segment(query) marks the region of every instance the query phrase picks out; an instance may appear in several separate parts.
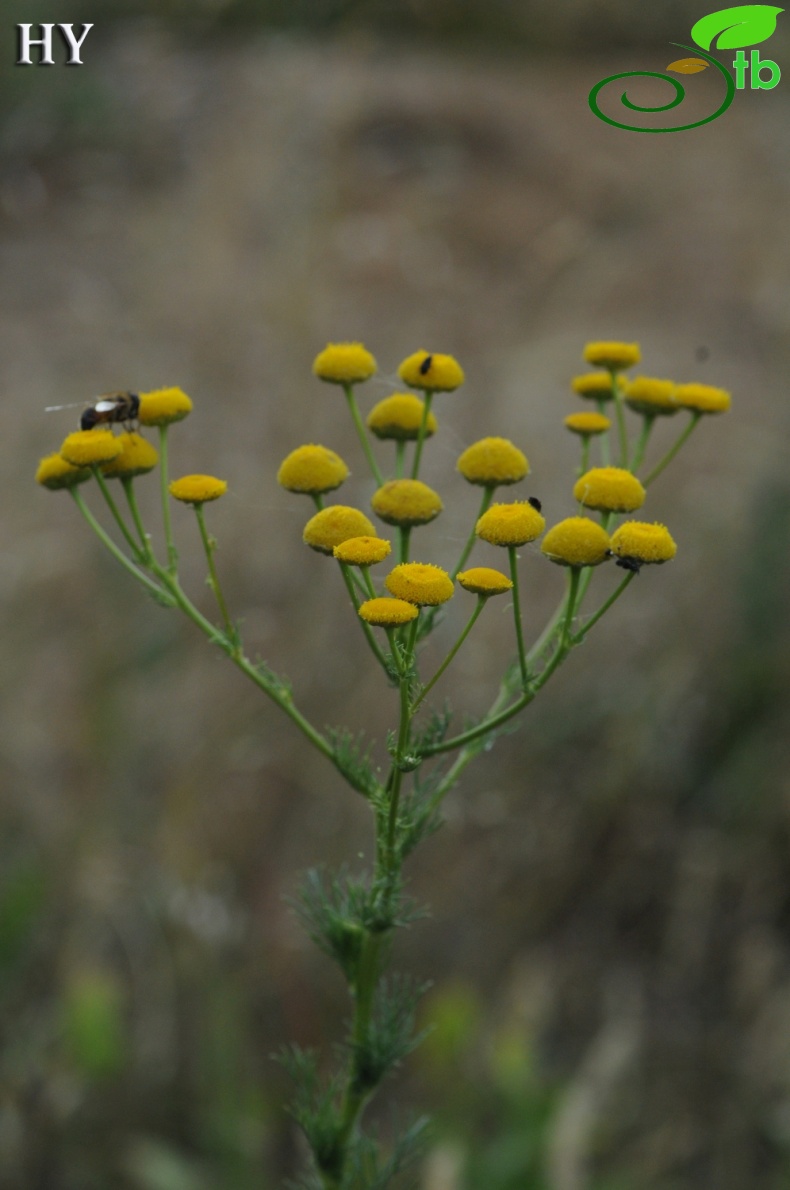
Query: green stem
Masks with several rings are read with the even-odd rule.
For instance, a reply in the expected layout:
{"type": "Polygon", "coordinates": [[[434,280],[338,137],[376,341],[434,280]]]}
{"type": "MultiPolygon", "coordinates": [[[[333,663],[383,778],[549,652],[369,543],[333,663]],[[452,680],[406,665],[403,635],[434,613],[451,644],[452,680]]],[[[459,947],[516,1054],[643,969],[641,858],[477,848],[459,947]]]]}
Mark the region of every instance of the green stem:
{"type": "Polygon", "coordinates": [[[480,614],[486,601],[486,595],[479,595],[477,604],[471,616],[458,639],[437,671],[412,705],[411,712],[413,714],[453,660],[480,614]]]}
{"type": "Polygon", "coordinates": [[[137,562],[144,562],[144,554],[140,547],[129,530],[108,488],[107,483],[98,466],[94,464],[91,468],[103,496],[112,516],[137,562]]]}
{"type": "Polygon", "coordinates": [[[345,382],[343,386],[348,403],[352,418],[356,427],[359,438],[372,473],[379,487],[384,483],[383,477],[373,453],[371,445],[360,414],[352,385],[345,382]]]}
{"type": "Polygon", "coordinates": [[[168,425],[161,425],[159,429],[160,471],[160,477],[163,523],[167,552],[169,573],[173,575],[177,572],[178,554],[173,538],[170,508],[170,497],[168,487],[168,425]]]}
{"type": "Polygon", "coordinates": [[[96,520],[88,508],[78,487],[72,486],[69,490],[76,504],[87,523],[103,544],[122,566],[127,570],[151,593],[164,604],[171,606],[175,606],[175,601],[171,599],[167,592],[141,572],[136,565],[126,557],[96,520]]]}
{"type": "Polygon", "coordinates": [[[411,530],[411,526],[403,526],[398,529],[399,535],[399,563],[404,563],[408,561],[411,530]]]}
{"type": "MultiPolygon", "coordinates": [[[[608,466],[610,462],[609,430],[600,435],[600,439],[601,461],[603,466],[608,466]]],[[[606,401],[599,399],[596,401],[598,412],[604,416],[608,416],[605,409],[606,401]]]]}
{"type": "MultiPolygon", "coordinates": [[[[360,605],[355,588],[354,579],[352,575],[350,566],[338,561],[341,572],[358,619],[370,647],[380,665],[386,672],[388,667],[384,656],[376,641],[371,627],[359,614],[360,605]]],[[[366,599],[368,592],[363,592],[366,599]]]]}
{"type": "Polygon", "coordinates": [[[526,688],[528,680],[528,674],[522,624],[518,578],[516,546],[508,546],[511,579],[513,583],[513,603],[515,627],[522,684],[522,688],[526,688]]]}
{"type": "Polygon", "coordinates": [[[238,647],[238,635],[231,619],[221,587],[216,569],[214,557],[217,542],[208,534],[205,523],[203,505],[198,503],[193,506],[198,524],[201,538],[209,570],[209,583],[215,596],[224,624],[229,641],[238,647]]]}
{"type": "Polygon", "coordinates": [[[590,434],[582,434],[581,457],[578,473],[579,476],[584,475],[589,468],[590,438],[590,434]]]}
{"type": "Polygon", "coordinates": [[[630,464],[630,469],[632,473],[636,474],[642,463],[647,445],[656,419],[655,415],[643,414],[643,424],[641,432],[635,448],[634,454],[630,464]]]}
{"type": "Polygon", "coordinates": [[[405,461],[406,441],[400,438],[396,443],[395,478],[403,478],[405,467],[405,461]]]}
{"type": "Polygon", "coordinates": [[[121,479],[125,494],[132,518],[140,538],[142,549],[146,563],[150,562],[152,555],[150,537],[145,531],[137,502],[133,484],[133,479],[130,475],[121,479]]]}
{"type": "Polygon", "coordinates": [[[321,511],[325,508],[323,497],[323,495],[319,493],[311,493],[311,495],[317,510],[321,511]]]}
{"type": "Polygon", "coordinates": [[[484,489],[483,495],[479,509],[463,551],[450,577],[454,580],[465,564],[473,548],[476,541],[476,525],[479,520],[487,510],[491,503],[495,492],[495,486],[487,485],[484,489]]]}
{"type": "Polygon", "coordinates": [[[628,468],[628,439],[621,388],[618,382],[618,374],[616,370],[610,370],[612,393],[616,411],[620,451],[620,467],[628,468]]]}
{"type": "Polygon", "coordinates": [[[412,478],[416,479],[418,476],[423,446],[426,437],[425,433],[427,426],[431,405],[434,393],[429,389],[425,394],[422,417],[418,433],[412,470],[412,478]]]}
{"type": "Polygon", "coordinates": [[[636,576],[636,571],[630,571],[612,594],[597,611],[575,635],[572,640],[574,644],[581,642],[593,626],[609,609],[620,596],[629,584],[636,576]]]}
{"type": "Polygon", "coordinates": [[[662,459],[645,478],[642,482],[644,487],[648,486],[668,465],[675,457],[692,433],[702,416],[699,412],[693,412],[686,427],[673,446],[662,459]]]}

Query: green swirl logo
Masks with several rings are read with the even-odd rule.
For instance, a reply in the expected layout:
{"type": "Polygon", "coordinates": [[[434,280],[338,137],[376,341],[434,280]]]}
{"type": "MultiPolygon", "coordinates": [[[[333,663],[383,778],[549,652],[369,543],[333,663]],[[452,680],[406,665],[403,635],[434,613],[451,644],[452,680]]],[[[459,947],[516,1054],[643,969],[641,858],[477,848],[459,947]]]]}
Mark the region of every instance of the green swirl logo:
{"type": "Polygon", "coordinates": [[[711,114],[701,119],[668,127],[646,127],[616,119],[604,113],[599,106],[599,93],[610,84],[633,78],[657,78],[669,83],[674,93],[667,102],[656,106],[639,105],[631,101],[626,90],[620,95],[620,103],[631,112],[653,114],[673,110],[683,102],[686,92],[681,82],[666,73],[641,70],[621,72],[601,80],[590,91],[588,101],[591,111],[601,120],[615,127],[634,132],[659,133],[686,131],[709,123],[723,114],[733,101],[736,91],[745,87],[748,74],[751,89],[767,90],[776,86],[781,76],[780,68],[774,61],[760,58],[758,51],[752,49],[750,59],[743,53],[743,47],[756,45],[768,39],[775,31],[777,18],[784,9],[767,5],[741,5],[712,13],[697,21],[690,32],[696,46],[670,43],[691,52],[694,56],[673,61],[665,69],[681,74],[694,74],[713,66],[725,80],[725,95],[718,108],[711,114]],[[716,49],[738,49],[733,64],[735,79],[723,64],[706,52],[715,46],[716,49]]]}

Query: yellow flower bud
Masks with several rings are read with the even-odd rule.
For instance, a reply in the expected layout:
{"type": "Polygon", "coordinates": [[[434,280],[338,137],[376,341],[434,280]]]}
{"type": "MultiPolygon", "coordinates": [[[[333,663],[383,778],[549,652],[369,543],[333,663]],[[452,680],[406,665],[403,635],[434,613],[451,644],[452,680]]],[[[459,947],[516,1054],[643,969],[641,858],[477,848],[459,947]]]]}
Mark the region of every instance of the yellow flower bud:
{"type": "Polygon", "coordinates": [[[347,539],[334,547],[334,557],[344,564],[360,566],[369,566],[380,562],[391,553],[391,543],[386,539],[368,536],[360,536],[347,539]]]}
{"type": "Polygon", "coordinates": [[[377,537],[375,528],[368,518],[360,511],[352,507],[341,505],[333,505],[316,513],[307,523],[303,532],[303,539],[306,544],[316,551],[332,556],[336,547],[351,538],[368,536],[377,537]]]}
{"type": "MultiPolygon", "coordinates": [[[[389,439],[398,441],[417,440],[424,413],[424,402],[413,394],[396,393],[378,402],[371,410],[367,418],[367,426],[380,440],[389,439]]],[[[424,433],[425,438],[432,436],[437,430],[437,420],[433,412],[429,410],[424,433]]]]}
{"type": "Polygon", "coordinates": [[[218,499],[227,491],[227,482],[212,476],[200,474],[191,474],[172,481],[169,485],[170,494],[178,501],[195,505],[218,499]]]}
{"type": "Polygon", "coordinates": [[[454,391],[464,382],[464,372],[454,357],[445,354],[433,353],[421,350],[408,357],[399,365],[398,374],[403,381],[411,387],[427,391],[454,391]]]}
{"type": "Polygon", "coordinates": [[[154,469],[158,462],[158,453],[151,443],[136,433],[122,433],[117,439],[121,446],[120,454],[101,466],[102,473],[109,478],[130,478],[147,473],[154,469]]]}
{"type": "Polygon", "coordinates": [[[682,384],[677,386],[676,393],[677,402],[681,407],[700,414],[716,414],[729,410],[731,403],[731,394],[725,390],[712,386],[701,384],[682,384]]]}
{"type": "Polygon", "coordinates": [[[61,490],[89,480],[93,474],[90,468],[75,466],[68,462],[57,452],[41,459],[35,475],[36,482],[51,490],[61,490]]]}
{"type": "Polygon", "coordinates": [[[284,488],[292,492],[313,495],[323,494],[338,488],[349,475],[349,469],[343,460],[334,452],[323,446],[311,444],[301,446],[290,453],[282,462],[277,474],[277,481],[284,488]]]}
{"type": "Polygon", "coordinates": [[[611,426],[610,418],[595,412],[582,412],[569,415],[564,418],[564,425],[572,432],[582,436],[596,435],[606,432],[611,426]]]}
{"type": "Polygon", "coordinates": [[[611,545],[609,536],[600,524],[586,517],[571,517],[560,522],[547,532],[541,544],[541,550],[551,561],[561,565],[577,567],[598,565],[606,560],[611,545]]]}
{"type": "Polygon", "coordinates": [[[619,558],[627,559],[642,564],[660,564],[672,559],[676,555],[677,546],[666,527],[662,524],[631,521],[621,524],[611,536],[611,552],[619,558]]]}
{"type": "Polygon", "coordinates": [[[385,579],[385,585],[392,595],[413,604],[435,606],[445,602],[453,596],[454,590],[453,582],[448,573],[440,567],[430,564],[412,562],[399,564],[385,579]]]}
{"type": "Polygon", "coordinates": [[[429,523],[442,511],[443,505],[438,494],[421,481],[410,479],[397,479],[385,483],[372,497],[371,504],[374,511],[386,523],[403,527],[407,527],[429,523]]]}
{"type": "Polygon", "coordinates": [[[63,459],[74,466],[81,467],[102,464],[116,457],[121,451],[120,440],[108,430],[92,429],[68,434],[62,445],[60,453],[63,459]]]}
{"type": "Polygon", "coordinates": [[[676,395],[677,387],[675,382],[639,376],[625,386],[624,399],[632,410],[651,416],[661,415],[666,416],[676,414],[679,408],[676,395]]]}
{"type": "Polygon", "coordinates": [[[638,363],[642,359],[639,344],[632,343],[601,341],[587,343],[584,349],[583,355],[586,362],[594,366],[598,366],[613,370],[627,369],[638,363]]]}
{"type": "Polygon", "coordinates": [[[411,603],[398,598],[376,597],[363,602],[359,608],[359,616],[373,626],[385,627],[396,627],[414,620],[419,614],[419,608],[411,603]]]}
{"type": "Polygon", "coordinates": [[[479,485],[492,487],[517,483],[529,473],[529,466],[526,456],[509,440],[498,437],[486,437],[469,446],[460,456],[457,463],[457,469],[468,482],[479,485]]]}
{"type": "Polygon", "coordinates": [[[360,342],[328,343],[326,348],[316,356],[313,365],[313,373],[324,381],[337,384],[350,384],[367,381],[377,370],[376,359],[360,342]]]}
{"type": "Polygon", "coordinates": [[[465,589],[471,592],[482,596],[489,597],[506,592],[514,587],[511,579],[496,569],[485,567],[476,567],[457,575],[458,582],[465,589]]]}
{"type": "Polygon", "coordinates": [[[184,419],[192,411],[193,405],[191,400],[180,388],[171,387],[140,394],[140,402],[138,420],[141,425],[158,426],[165,426],[184,419]]]}
{"type": "Polygon", "coordinates": [[[494,504],[478,519],[475,530],[478,537],[492,544],[505,547],[518,546],[531,542],[540,536],[546,527],[544,517],[527,501],[507,504],[494,504]]]}
{"type": "Polygon", "coordinates": [[[574,498],[586,507],[599,511],[630,512],[640,508],[646,497],[645,489],[639,480],[630,472],[624,469],[615,467],[592,468],[578,479],[573,490],[574,498]]]}

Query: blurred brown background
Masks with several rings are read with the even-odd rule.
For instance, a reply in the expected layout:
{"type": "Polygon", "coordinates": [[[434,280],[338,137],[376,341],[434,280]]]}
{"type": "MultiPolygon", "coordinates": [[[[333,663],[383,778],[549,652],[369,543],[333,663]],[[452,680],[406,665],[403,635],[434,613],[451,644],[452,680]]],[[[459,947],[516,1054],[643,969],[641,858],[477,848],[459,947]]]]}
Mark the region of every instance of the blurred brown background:
{"type": "MultiPolygon", "coordinates": [[[[417,2],[82,4],[7,5],[0,27],[0,370],[3,390],[2,665],[0,895],[0,1186],[9,1190],[233,1190],[280,1185],[299,1168],[299,1141],[282,1109],[288,1086],[269,1054],[288,1038],[327,1046],[342,1034],[345,994],[330,964],[309,946],[284,900],[309,865],[360,864],[371,842],[367,808],[191,627],[144,598],[89,536],[69,498],[34,487],[35,462],[76,425],[78,411],[43,411],[116,388],[184,387],[196,413],[173,433],[173,470],[222,474],[232,491],[209,512],[226,586],[252,651],[292,678],[299,702],[316,722],[365,727],[380,748],[395,707],[373,672],[333,565],[300,545],[308,504],[277,489],[277,462],[300,441],[321,441],[346,456],[354,473],[340,499],[365,505],[372,491],[339,394],[311,377],[311,358],[330,339],[363,339],[381,364],[362,406],[391,392],[399,359],[420,347],[459,355],[468,384],[436,404],[442,433],[429,445],[426,478],[444,494],[446,514],[417,537],[422,558],[452,565],[478,502],[453,471],[459,450],[482,434],[505,434],[525,448],[549,521],[569,514],[577,447],[560,425],[588,338],[640,340],[645,374],[724,385],[735,394],[732,414],[707,420],[651,493],[646,515],[667,522],[680,545],[675,563],[641,575],[587,645],[573,654],[516,732],[471,766],[447,806],[447,825],[410,863],[411,892],[432,911],[399,942],[398,963],[434,983],[424,1013],[438,1028],[382,1097],[435,1116],[435,1133],[418,1179],[425,1190],[777,1190],[790,1182],[790,863],[787,390],[790,320],[788,89],[740,94],[725,117],[691,133],[635,135],[596,122],[586,106],[590,86],[616,70],[663,69],[703,10],[691,4],[417,2]],[[80,69],[15,69],[14,22],[95,20],[80,69]]],[[[460,714],[486,706],[511,645],[507,613],[492,605],[445,684],[460,714]]],[[[528,550],[523,563],[528,625],[535,636],[560,593],[562,574],[528,550]]],[[[209,606],[192,518],[175,509],[186,583],[209,606]]],[[[762,56],[790,62],[784,19],[762,56]]],[[[459,598],[439,640],[448,643],[466,609],[459,598]]],[[[140,484],[150,522],[157,524],[154,482],[140,484]]]]}

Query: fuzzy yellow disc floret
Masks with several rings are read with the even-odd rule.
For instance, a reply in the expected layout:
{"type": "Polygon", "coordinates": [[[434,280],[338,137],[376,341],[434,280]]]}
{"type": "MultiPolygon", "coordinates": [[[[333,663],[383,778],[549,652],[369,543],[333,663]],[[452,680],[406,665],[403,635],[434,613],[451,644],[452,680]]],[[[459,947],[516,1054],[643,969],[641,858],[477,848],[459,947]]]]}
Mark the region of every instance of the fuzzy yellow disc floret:
{"type": "Polygon", "coordinates": [[[505,547],[519,546],[537,539],[545,529],[545,519],[529,502],[517,502],[508,504],[494,504],[478,519],[475,530],[478,537],[492,544],[505,547]]]}
{"type": "Polygon", "coordinates": [[[677,546],[666,527],[658,523],[646,523],[633,521],[623,523],[613,534],[611,540],[611,550],[617,557],[632,559],[642,564],[663,563],[675,557],[677,546]]]}
{"type": "Polygon", "coordinates": [[[464,382],[464,372],[453,356],[420,350],[403,360],[398,369],[398,374],[403,381],[411,387],[428,391],[454,391],[464,382]]]}
{"type": "Polygon", "coordinates": [[[665,416],[675,414],[679,408],[676,397],[677,385],[671,381],[639,376],[625,386],[624,398],[629,407],[648,416],[661,415],[665,416]]]}
{"type": "Polygon", "coordinates": [[[600,524],[586,517],[571,517],[560,522],[547,532],[541,544],[541,550],[551,561],[561,565],[577,567],[598,565],[606,560],[610,546],[610,537],[600,524]]]}
{"type": "Polygon", "coordinates": [[[227,482],[223,480],[212,476],[200,474],[191,474],[172,481],[169,485],[170,494],[181,502],[195,505],[218,499],[227,491],[227,482]]]}
{"type": "Polygon", "coordinates": [[[334,547],[334,557],[344,564],[360,566],[369,566],[380,562],[391,553],[391,543],[386,539],[368,536],[359,536],[347,540],[334,547]]]}
{"type": "MultiPolygon", "coordinates": [[[[378,438],[402,441],[417,439],[424,414],[424,402],[413,394],[396,393],[378,402],[371,410],[367,418],[367,426],[378,438]]],[[[428,412],[424,433],[425,438],[432,436],[438,428],[437,420],[432,411],[428,412]]]]}
{"type": "Polygon", "coordinates": [[[390,593],[397,598],[421,606],[435,606],[445,602],[453,596],[454,584],[448,573],[440,567],[430,564],[413,562],[400,564],[385,578],[385,584],[390,593]]]}
{"type": "Polygon", "coordinates": [[[359,608],[359,616],[373,626],[385,627],[396,627],[413,620],[419,615],[419,608],[412,603],[398,598],[376,597],[363,602],[359,608]]]}
{"type": "Polygon", "coordinates": [[[440,496],[422,481],[410,479],[397,479],[385,483],[372,497],[371,504],[375,513],[387,523],[403,527],[407,527],[429,523],[442,511],[443,505],[440,496]]]}
{"type": "Polygon", "coordinates": [[[476,567],[457,575],[458,582],[464,589],[481,596],[488,597],[507,592],[514,586],[512,580],[496,569],[485,567],[476,567]]]}
{"type": "Polygon", "coordinates": [[[351,538],[377,536],[374,525],[362,512],[352,507],[341,505],[333,505],[316,513],[307,523],[303,532],[303,539],[306,544],[315,550],[331,556],[337,546],[351,538]]]}
{"type": "MultiPolygon", "coordinates": [[[[611,378],[607,373],[601,372],[581,374],[573,378],[571,382],[571,387],[576,394],[582,397],[599,401],[607,401],[613,399],[614,394],[612,390],[611,378]]],[[[617,377],[617,383],[622,389],[623,383],[623,377],[617,377]]]]}
{"type": "Polygon", "coordinates": [[[460,456],[457,463],[457,469],[469,483],[492,487],[517,483],[529,473],[529,464],[523,452],[507,439],[496,437],[486,437],[468,447],[460,456]]]}
{"type": "Polygon", "coordinates": [[[676,400],[681,407],[702,414],[717,414],[729,410],[731,403],[731,394],[725,390],[712,386],[701,384],[693,383],[678,385],[676,391],[676,400]]]}
{"type": "Polygon", "coordinates": [[[605,432],[612,426],[609,418],[597,412],[582,412],[569,415],[564,418],[564,425],[571,431],[582,436],[597,435],[605,432]]]}
{"type": "Polygon", "coordinates": [[[129,478],[150,472],[158,463],[158,453],[154,446],[137,433],[123,433],[116,439],[121,445],[121,451],[115,458],[102,465],[102,472],[107,478],[129,478]]]}
{"type": "Polygon", "coordinates": [[[92,471],[88,468],[75,466],[68,462],[59,453],[54,453],[40,460],[35,476],[36,482],[51,490],[61,490],[86,481],[92,477],[92,471]]]}
{"type": "Polygon", "coordinates": [[[360,342],[348,342],[344,343],[330,343],[316,357],[313,363],[313,371],[316,376],[327,382],[339,384],[351,384],[366,381],[377,371],[377,365],[374,357],[360,342]]]}
{"type": "Polygon", "coordinates": [[[193,410],[193,404],[190,398],[178,387],[171,387],[140,394],[140,403],[138,415],[138,420],[142,425],[157,426],[165,426],[184,419],[193,410]]]}
{"type": "Polygon", "coordinates": [[[630,472],[624,469],[615,467],[603,467],[590,470],[580,477],[573,489],[574,498],[584,506],[598,511],[631,512],[641,507],[646,497],[645,489],[637,478],[630,472]]]}
{"type": "Polygon", "coordinates": [[[602,341],[588,342],[584,349],[583,356],[586,362],[592,365],[615,370],[630,368],[640,361],[641,355],[639,344],[633,343],[602,341]]]}
{"type": "Polygon", "coordinates": [[[311,444],[301,446],[290,453],[282,462],[277,473],[277,480],[280,485],[291,492],[313,495],[323,494],[338,488],[349,475],[349,469],[343,460],[334,452],[324,446],[311,444]]]}
{"type": "Polygon", "coordinates": [[[92,429],[93,430],[77,431],[67,436],[62,445],[60,453],[63,459],[74,466],[81,467],[101,464],[109,461],[117,456],[121,450],[120,440],[108,430],[92,429]]]}

